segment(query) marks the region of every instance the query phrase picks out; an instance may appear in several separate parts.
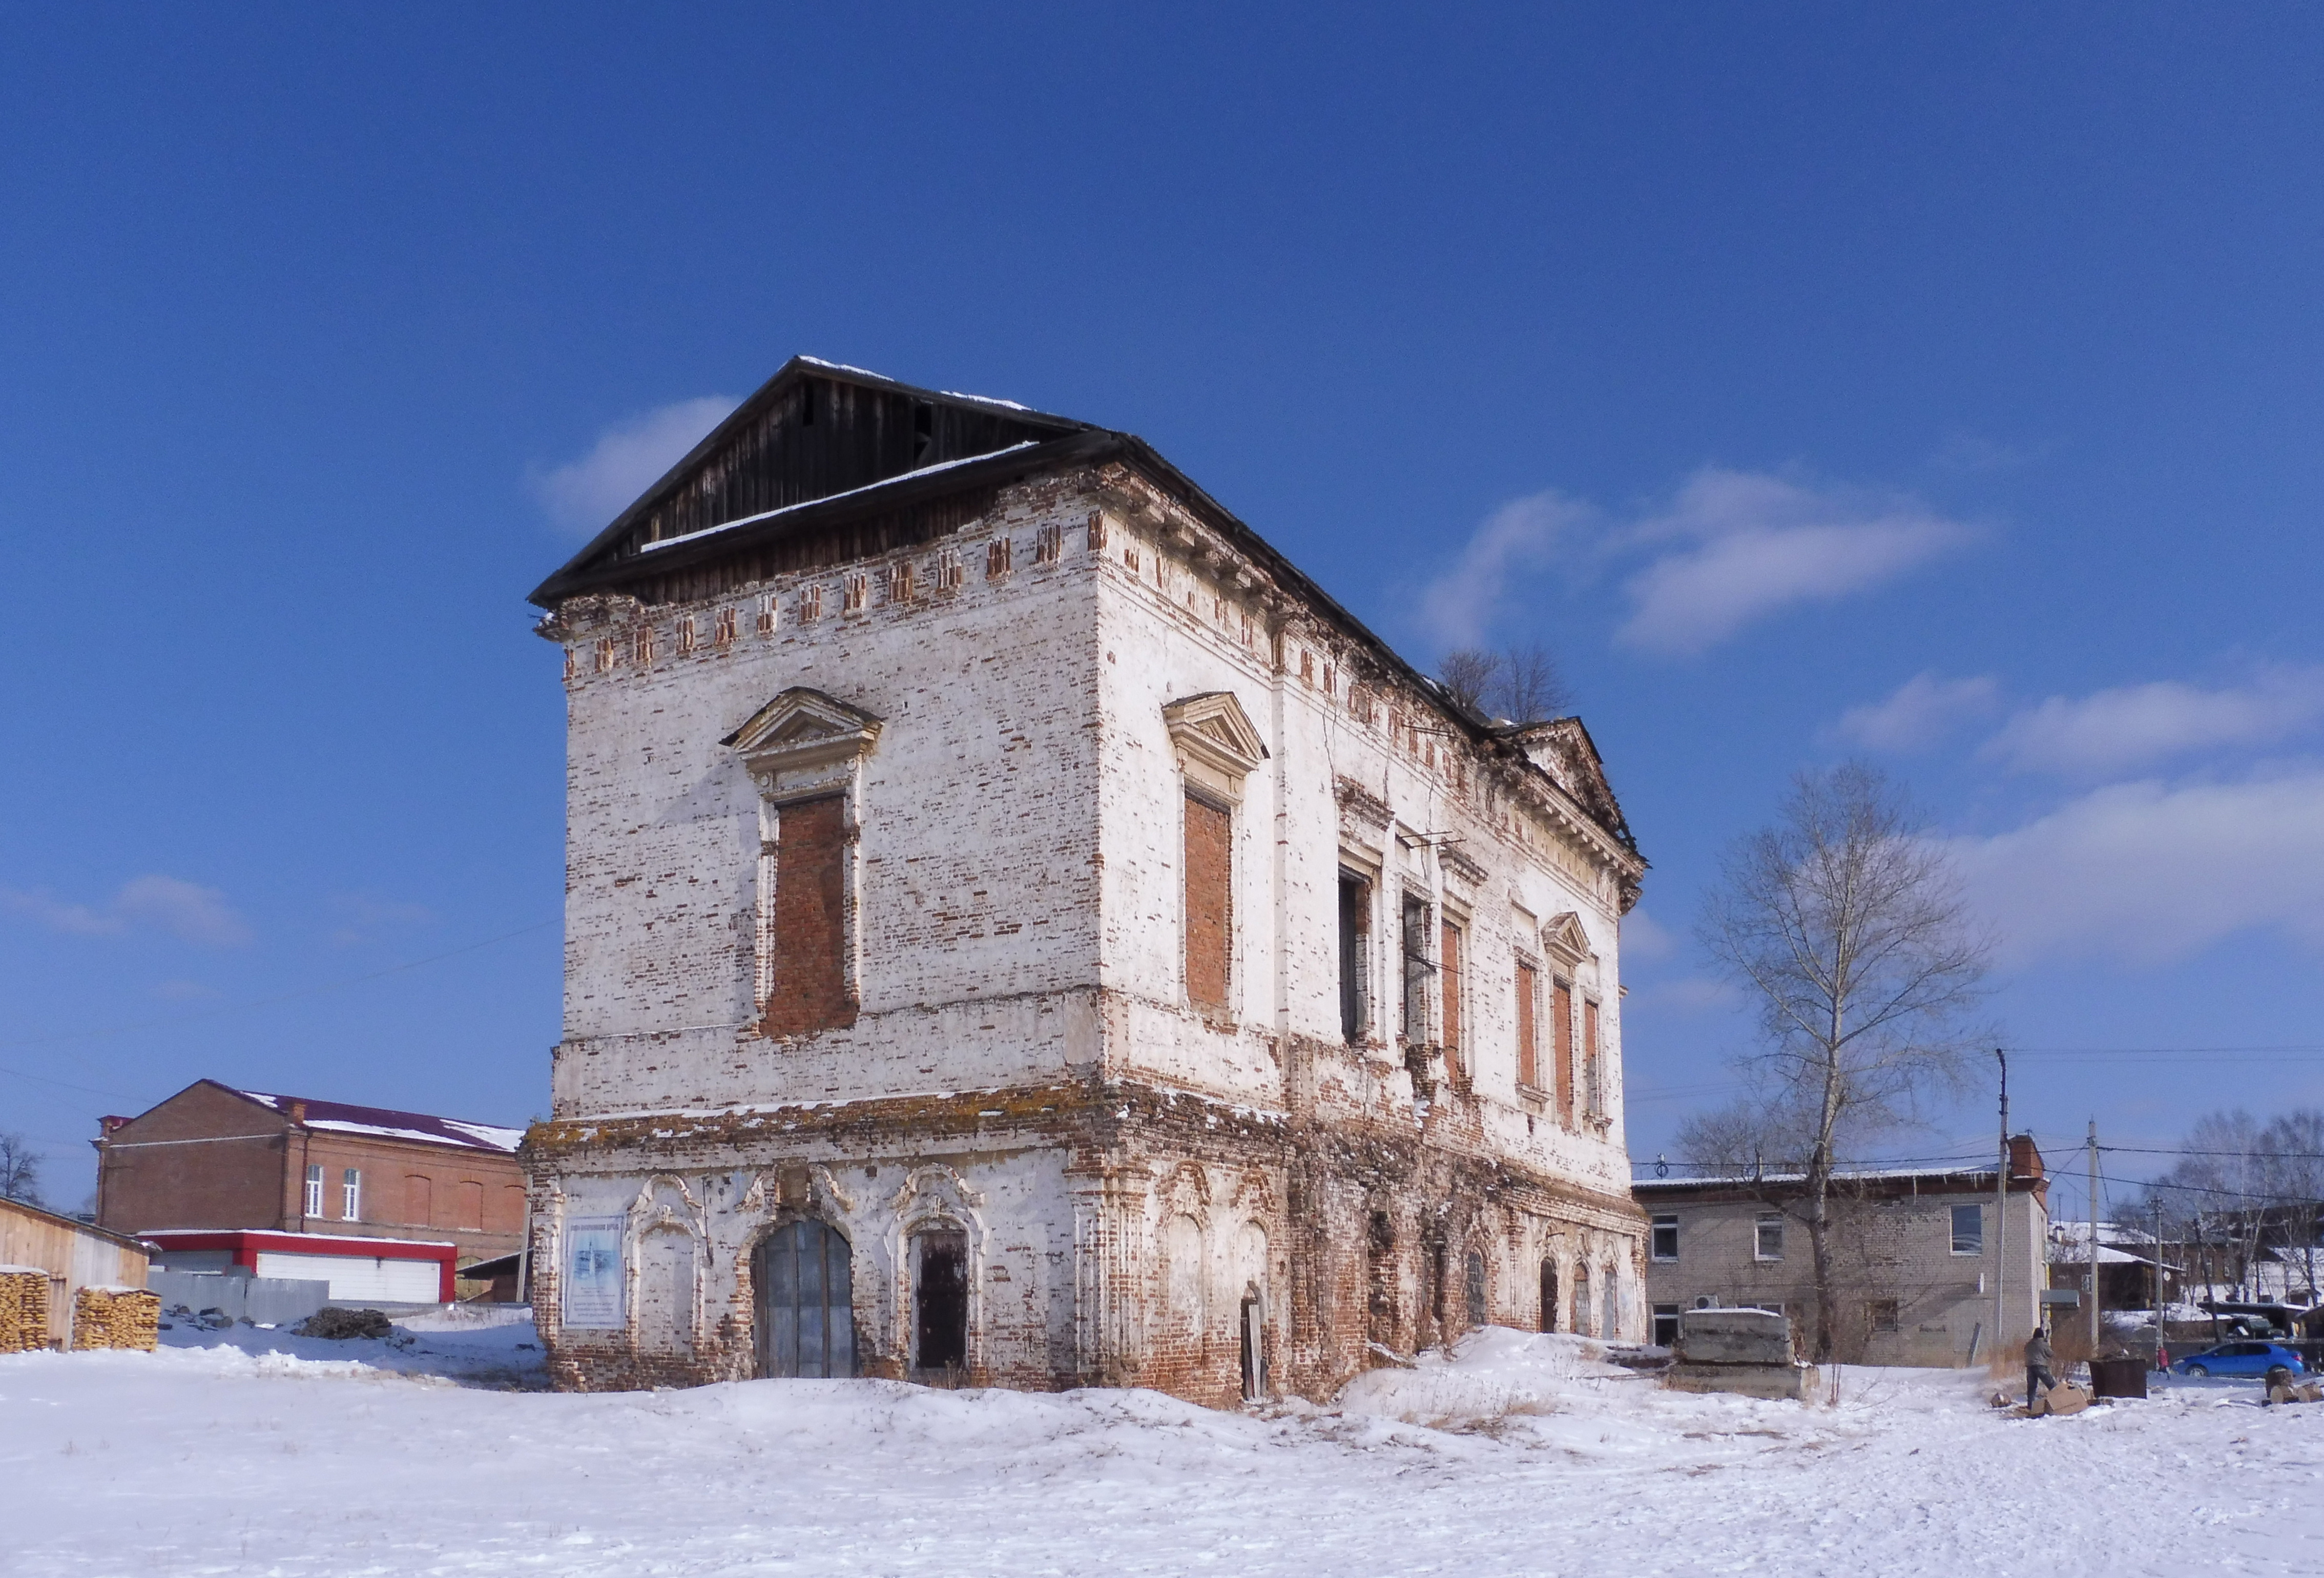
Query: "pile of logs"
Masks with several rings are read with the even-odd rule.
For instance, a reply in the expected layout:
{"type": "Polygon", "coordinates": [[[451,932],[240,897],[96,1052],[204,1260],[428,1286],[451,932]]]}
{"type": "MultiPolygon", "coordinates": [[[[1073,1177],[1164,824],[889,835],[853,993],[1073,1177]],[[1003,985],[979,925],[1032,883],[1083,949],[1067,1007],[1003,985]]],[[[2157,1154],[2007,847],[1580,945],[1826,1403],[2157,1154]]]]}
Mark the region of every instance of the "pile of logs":
{"type": "Polygon", "coordinates": [[[161,1303],[158,1295],[140,1288],[83,1287],[75,1297],[72,1346],[75,1350],[119,1349],[150,1352],[156,1346],[161,1303]]]}

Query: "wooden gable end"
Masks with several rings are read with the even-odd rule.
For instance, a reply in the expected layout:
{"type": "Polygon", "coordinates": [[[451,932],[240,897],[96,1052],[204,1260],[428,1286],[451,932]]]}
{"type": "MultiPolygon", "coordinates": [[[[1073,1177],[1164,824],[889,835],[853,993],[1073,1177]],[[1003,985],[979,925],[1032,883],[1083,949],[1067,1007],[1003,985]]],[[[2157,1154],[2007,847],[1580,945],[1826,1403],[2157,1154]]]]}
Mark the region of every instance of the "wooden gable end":
{"type": "Polygon", "coordinates": [[[918,471],[1087,430],[1084,424],[992,401],[921,389],[804,358],[795,358],[569,562],[557,579],[611,568],[659,543],[885,482],[918,471]]]}

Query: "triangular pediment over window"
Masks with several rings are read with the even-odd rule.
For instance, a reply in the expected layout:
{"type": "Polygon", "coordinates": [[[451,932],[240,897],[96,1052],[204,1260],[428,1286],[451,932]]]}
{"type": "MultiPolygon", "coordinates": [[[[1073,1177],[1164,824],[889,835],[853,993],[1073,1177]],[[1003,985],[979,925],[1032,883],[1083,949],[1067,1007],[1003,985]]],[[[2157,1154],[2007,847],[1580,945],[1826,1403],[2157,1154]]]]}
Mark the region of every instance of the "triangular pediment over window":
{"type": "Polygon", "coordinates": [[[1570,910],[1553,918],[1542,928],[1541,942],[1544,951],[1570,965],[1578,964],[1590,956],[1591,950],[1589,938],[1577,915],[1570,910]]]}
{"type": "Polygon", "coordinates": [[[852,761],[874,748],[883,722],[879,717],[813,688],[796,687],[782,691],[722,742],[742,754],[755,777],[767,780],[797,769],[852,761]]]}
{"type": "Polygon", "coordinates": [[[1222,691],[1199,694],[1166,704],[1163,712],[1184,771],[1191,783],[1231,798],[1240,798],[1243,779],[1269,754],[1255,725],[1232,693],[1222,691]]]}
{"type": "Polygon", "coordinates": [[[1507,731],[1502,736],[1523,752],[1532,765],[1545,774],[1625,848],[1636,852],[1635,841],[1605,773],[1602,761],[1585,727],[1578,717],[1564,717],[1507,731]]]}

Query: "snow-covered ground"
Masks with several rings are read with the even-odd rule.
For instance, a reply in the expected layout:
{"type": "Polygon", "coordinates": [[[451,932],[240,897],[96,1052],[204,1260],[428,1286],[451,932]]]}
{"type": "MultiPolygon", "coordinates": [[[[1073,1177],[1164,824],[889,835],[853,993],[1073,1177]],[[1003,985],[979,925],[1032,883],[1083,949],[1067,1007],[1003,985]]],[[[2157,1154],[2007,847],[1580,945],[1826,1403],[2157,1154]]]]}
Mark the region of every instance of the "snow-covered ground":
{"type": "Polygon", "coordinates": [[[2262,1409],[2252,1383],[2173,1383],[2154,1398],[2041,1422],[2001,1417],[1982,1376],[1849,1369],[1812,1405],[1682,1395],[1602,1362],[1582,1341],[1489,1330],[1446,1360],[1368,1374],[1331,1410],[1290,1405],[1260,1416],[1208,1412],[1150,1392],[952,1393],[881,1382],[750,1382],[678,1392],[569,1397],[521,1389],[539,1376],[530,1327],[438,1324],[384,1342],[317,1343],[269,1332],[174,1333],[161,1352],[0,1357],[0,1572],[8,1574],[1471,1574],[2091,1575],[2324,1573],[2324,1405],[2262,1409]]]}

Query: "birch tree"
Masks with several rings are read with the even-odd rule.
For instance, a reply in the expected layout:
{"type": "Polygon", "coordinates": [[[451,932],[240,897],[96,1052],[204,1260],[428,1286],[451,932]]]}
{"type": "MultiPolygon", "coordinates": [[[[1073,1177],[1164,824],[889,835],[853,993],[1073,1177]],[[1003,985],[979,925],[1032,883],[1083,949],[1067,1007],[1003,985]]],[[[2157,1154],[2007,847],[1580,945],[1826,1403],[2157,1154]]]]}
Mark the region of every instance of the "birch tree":
{"type": "Polygon", "coordinates": [[[1796,1115],[1804,1150],[1803,1205],[1812,1259],[1819,1361],[1829,1361],[1838,1328],[1829,1201],[1839,1138],[1908,1121],[1925,1097],[1957,1082],[1969,1039],[1966,1020],[1982,1000],[1990,944],[1969,915],[1945,851],[1924,835],[1902,791],[1873,768],[1855,764],[1797,777],[1775,822],[1731,845],[1697,932],[1720,967],[1749,994],[1759,1012],[1761,1048],[1748,1060],[1773,1105],[1796,1115]]]}

